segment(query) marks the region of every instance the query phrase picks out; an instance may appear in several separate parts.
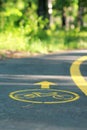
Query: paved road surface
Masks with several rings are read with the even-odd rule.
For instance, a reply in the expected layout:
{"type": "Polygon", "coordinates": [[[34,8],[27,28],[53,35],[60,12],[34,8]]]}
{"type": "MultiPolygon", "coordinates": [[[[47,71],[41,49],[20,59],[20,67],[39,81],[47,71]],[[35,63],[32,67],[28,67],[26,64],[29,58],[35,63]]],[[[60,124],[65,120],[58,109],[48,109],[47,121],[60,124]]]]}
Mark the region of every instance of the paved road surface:
{"type": "Polygon", "coordinates": [[[28,58],[16,59],[11,59],[1,60],[0,63],[0,130],[86,130],[87,128],[87,85],[86,87],[87,81],[86,83],[87,77],[87,52],[86,50],[84,51],[76,51],[66,52],[54,54],[37,56],[28,58]]]}

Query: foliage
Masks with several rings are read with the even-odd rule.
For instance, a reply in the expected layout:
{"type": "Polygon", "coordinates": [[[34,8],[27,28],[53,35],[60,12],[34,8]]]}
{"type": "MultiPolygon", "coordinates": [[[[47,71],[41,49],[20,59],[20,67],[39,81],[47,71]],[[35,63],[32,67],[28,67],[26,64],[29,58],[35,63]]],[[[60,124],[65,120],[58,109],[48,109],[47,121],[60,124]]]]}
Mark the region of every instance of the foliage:
{"type": "MultiPolygon", "coordinates": [[[[82,36],[84,35],[83,34],[87,35],[86,31],[84,30],[82,35],[81,32],[79,32],[79,28],[72,28],[72,30],[61,28],[61,17],[62,13],[61,13],[63,8],[66,8],[66,14],[68,18],[68,15],[71,19],[71,15],[74,19],[76,23],[77,21],[77,19],[76,18],[78,14],[78,10],[79,6],[84,6],[85,10],[87,9],[86,4],[87,6],[87,1],[79,0],[53,0],[53,9],[54,23],[56,23],[57,24],[52,24],[50,28],[48,28],[48,25],[49,21],[47,18],[43,20],[43,17],[38,17],[37,12],[37,10],[38,0],[0,0],[0,49],[16,50],[20,51],[24,50],[25,51],[38,52],[45,53],[49,51],[55,51],[61,49],[83,48],[86,48],[87,46],[86,47],[87,38],[82,36]],[[74,11],[73,9],[74,7],[74,11]]],[[[86,16],[82,19],[84,20],[84,18],[86,22],[86,16]]],[[[76,24],[74,23],[73,23],[74,25],[76,24]]]]}
{"type": "Polygon", "coordinates": [[[79,6],[83,7],[87,7],[87,0],[78,0],[78,2],[79,6]]]}
{"type": "Polygon", "coordinates": [[[30,41],[28,38],[29,37],[24,36],[21,30],[17,29],[11,32],[12,31],[7,32],[9,31],[2,33],[0,33],[0,50],[5,50],[22,51],[34,52],[43,53],[54,52],[54,51],[71,49],[86,49],[87,47],[87,30],[79,31],[78,28],[77,29],[68,31],[64,30],[60,30],[60,29],[58,30],[52,34],[50,35],[52,36],[45,38],[47,39],[41,40],[41,39],[36,37],[31,39],[30,41]]]}
{"type": "Polygon", "coordinates": [[[72,5],[73,4],[78,4],[78,0],[56,0],[56,2],[55,7],[60,10],[61,10],[65,7],[68,7],[72,5]]]}
{"type": "Polygon", "coordinates": [[[1,32],[3,30],[12,30],[14,27],[14,29],[17,28],[15,29],[20,28],[22,30],[23,34],[27,36],[30,40],[33,36],[34,37],[44,38],[46,35],[46,31],[43,31],[43,30],[48,22],[47,18],[46,20],[45,18],[43,22],[43,20],[42,17],[38,17],[36,12],[37,8],[36,3],[37,1],[35,0],[31,5],[31,0],[30,1],[26,0],[25,1],[21,0],[17,1],[13,0],[14,1],[8,0],[7,1],[2,7],[4,7],[4,11],[3,9],[0,13],[1,20],[0,21],[1,26],[0,27],[1,32]]]}

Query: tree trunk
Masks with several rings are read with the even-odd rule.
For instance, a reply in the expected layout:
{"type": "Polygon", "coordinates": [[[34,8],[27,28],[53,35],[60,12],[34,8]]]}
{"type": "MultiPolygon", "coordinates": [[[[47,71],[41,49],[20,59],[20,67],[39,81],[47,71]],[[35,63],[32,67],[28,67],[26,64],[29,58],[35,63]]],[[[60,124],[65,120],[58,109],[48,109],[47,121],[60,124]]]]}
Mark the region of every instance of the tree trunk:
{"type": "Polygon", "coordinates": [[[62,10],[62,27],[66,27],[66,13],[64,7],[62,10]]]}
{"type": "Polygon", "coordinates": [[[53,9],[52,11],[52,0],[48,0],[48,4],[47,2],[48,6],[47,10],[48,8],[48,13],[49,25],[51,26],[53,22],[52,13],[53,9]]]}
{"type": "Polygon", "coordinates": [[[49,22],[48,25],[49,27],[52,23],[52,0],[38,0],[38,12],[37,10],[38,16],[42,16],[43,20],[46,18],[48,18],[49,22]]]}
{"type": "Polygon", "coordinates": [[[38,11],[37,9],[38,16],[42,16],[43,18],[43,19],[47,17],[47,0],[38,0],[38,11]]]}
{"type": "Polygon", "coordinates": [[[3,2],[0,0],[0,13],[3,9],[3,2]]]}
{"type": "Polygon", "coordinates": [[[79,7],[78,12],[77,20],[78,24],[79,27],[83,27],[83,14],[84,8],[83,7],[79,7]]]}

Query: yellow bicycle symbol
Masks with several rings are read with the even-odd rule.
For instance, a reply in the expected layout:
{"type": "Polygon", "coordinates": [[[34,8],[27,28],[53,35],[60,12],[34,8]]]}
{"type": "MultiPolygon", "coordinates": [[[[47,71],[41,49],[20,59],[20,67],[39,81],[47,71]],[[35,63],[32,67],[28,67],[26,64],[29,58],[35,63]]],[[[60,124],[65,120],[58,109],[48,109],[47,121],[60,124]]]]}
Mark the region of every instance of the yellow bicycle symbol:
{"type": "Polygon", "coordinates": [[[24,102],[34,103],[45,104],[51,104],[62,103],[71,102],[76,100],[79,99],[79,95],[73,92],[63,90],[49,89],[28,89],[24,90],[20,90],[13,92],[12,91],[9,95],[11,99],[12,97],[12,99],[24,102]]]}

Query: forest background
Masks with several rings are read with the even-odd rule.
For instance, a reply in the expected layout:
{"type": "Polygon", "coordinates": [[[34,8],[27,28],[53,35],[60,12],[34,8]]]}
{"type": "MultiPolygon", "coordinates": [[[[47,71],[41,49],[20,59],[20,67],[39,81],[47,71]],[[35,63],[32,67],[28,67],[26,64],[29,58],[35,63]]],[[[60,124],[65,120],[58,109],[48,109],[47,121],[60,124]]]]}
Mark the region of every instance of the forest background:
{"type": "Polygon", "coordinates": [[[61,50],[82,49],[86,49],[87,47],[87,0],[0,0],[0,53],[1,53],[5,51],[19,52],[40,53],[46,53],[53,52],[61,50]]]}

